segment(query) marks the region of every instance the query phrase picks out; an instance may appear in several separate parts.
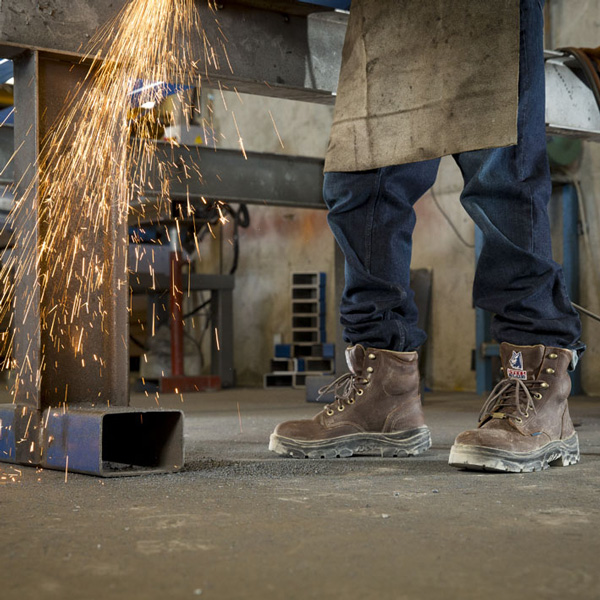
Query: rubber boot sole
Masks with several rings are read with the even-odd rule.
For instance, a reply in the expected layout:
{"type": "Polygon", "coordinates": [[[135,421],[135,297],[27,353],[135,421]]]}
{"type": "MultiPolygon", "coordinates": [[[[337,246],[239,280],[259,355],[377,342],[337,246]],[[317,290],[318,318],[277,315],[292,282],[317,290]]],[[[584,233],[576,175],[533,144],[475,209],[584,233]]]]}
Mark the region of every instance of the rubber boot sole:
{"type": "Polygon", "coordinates": [[[366,433],[354,434],[318,441],[313,440],[308,441],[282,437],[275,434],[270,435],[269,450],[281,455],[294,458],[326,459],[341,458],[346,458],[357,455],[388,457],[405,457],[420,454],[431,447],[431,437],[428,427],[423,426],[410,430],[388,434],[376,433],[366,433]]]}
{"type": "Polygon", "coordinates": [[[455,444],[451,447],[449,462],[451,466],[470,470],[519,473],[526,472],[540,471],[555,466],[568,466],[578,463],[580,459],[579,445],[577,434],[573,434],[570,438],[551,442],[539,449],[529,452],[515,452],[478,446],[455,444]]]}

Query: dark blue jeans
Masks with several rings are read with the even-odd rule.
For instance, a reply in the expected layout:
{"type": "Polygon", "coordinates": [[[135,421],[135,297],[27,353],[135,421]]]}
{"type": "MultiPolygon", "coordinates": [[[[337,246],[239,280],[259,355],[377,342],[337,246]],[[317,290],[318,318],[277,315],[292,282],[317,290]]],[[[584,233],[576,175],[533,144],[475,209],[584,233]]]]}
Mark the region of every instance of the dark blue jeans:
{"type": "MultiPolygon", "coordinates": [[[[551,193],[551,183],[546,152],[545,121],[545,92],[543,50],[543,2],[539,0],[521,0],[518,142],[515,146],[462,153],[454,156],[464,178],[461,203],[483,233],[483,246],[476,268],[473,292],[474,304],[493,313],[492,333],[497,340],[519,345],[541,344],[582,350],[580,318],[569,302],[561,268],[552,258],[547,206],[551,193]]],[[[424,343],[426,335],[417,325],[417,310],[409,283],[413,231],[416,219],[413,205],[434,184],[439,166],[439,159],[359,172],[333,172],[325,174],[324,197],[329,210],[328,222],[345,256],[345,288],[341,303],[341,321],[346,342],[399,351],[413,351],[424,343]]]]}

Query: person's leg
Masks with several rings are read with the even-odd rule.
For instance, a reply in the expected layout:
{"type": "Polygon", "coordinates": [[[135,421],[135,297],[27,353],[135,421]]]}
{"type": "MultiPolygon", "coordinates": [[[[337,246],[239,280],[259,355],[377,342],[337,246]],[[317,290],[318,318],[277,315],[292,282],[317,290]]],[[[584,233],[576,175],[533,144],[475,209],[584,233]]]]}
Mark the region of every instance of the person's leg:
{"type": "Polygon", "coordinates": [[[483,244],[476,270],[473,290],[474,304],[493,313],[492,334],[497,340],[519,345],[541,344],[580,349],[581,327],[579,317],[569,300],[561,267],[553,261],[547,206],[552,192],[546,149],[545,120],[545,93],[543,51],[543,14],[540,0],[523,0],[521,11],[521,47],[518,124],[518,142],[516,146],[463,153],[455,157],[464,177],[465,185],[461,198],[463,205],[483,233],[483,244]]]}
{"type": "Polygon", "coordinates": [[[278,425],[270,439],[270,450],[285,456],[315,458],[347,457],[357,453],[384,456],[404,456],[418,454],[431,447],[431,437],[424,421],[419,392],[418,347],[425,341],[425,334],[417,328],[417,310],[409,287],[412,235],[415,223],[414,204],[435,181],[439,160],[435,160],[357,173],[327,173],[325,177],[324,196],[329,209],[328,220],[335,237],[345,256],[345,288],[341,304],[341,318],[345,340],[352,345],[345,351],[350,372],[322,391],[334,390],[336,398],[311,420],[289,421],[278,425]]]}
{"type": "Polygon", "coordinates": [[[450,462],[453,466],[508,471],[532,471],[556,464],[568,465],[577,462],[579,455],[576,435],[569,417],[566,399],[571,388],[567,370],[573,356],[570,350],[583,351],[580,320],[569,300],[561,268],[552,258],[547,206],[552,190],[546,153],[543,42],[543,3],[539,0],[521,0],[519,105],[518,114],[518,141],[517,146],[464,153],[455,157],[466,181],[461,201],[483,234],[483,247],[477,266],[473,292],[475,305],[494,313],[492,333],[501,344],[501,358],[505,378],[489,398],[480,415],[479,428],[459,435],[451,451],[450,462]]]}
{"type": "Polygon", "coordinates": [[[440,159],[390,167],[366,172],[346,173],[325,173],[324,198],[329,209],[328,220],[331,229],[345,257],[345,286],[340,308],[341,323],[344,328],[344,338],[348,343],[396,351],[414,351],[423,344],[426,338],[425,333],[417,327],[417,310],[410,286],[410,265],[412,249],[412,235],[415,224],[414,204],[435,182],[440,159]]]}

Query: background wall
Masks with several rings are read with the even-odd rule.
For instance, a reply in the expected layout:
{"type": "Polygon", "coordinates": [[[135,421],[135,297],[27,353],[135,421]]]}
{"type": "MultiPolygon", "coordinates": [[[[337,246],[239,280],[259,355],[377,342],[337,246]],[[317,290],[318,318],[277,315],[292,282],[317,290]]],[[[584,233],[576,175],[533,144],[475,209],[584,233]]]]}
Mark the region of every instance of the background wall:
{"type": "MultiPolygon", "coordinates": [[[[333,265],[334,241],[327,227],[325,211],[250,206],[251,226],[240,233],[241,252],[235,291],[235,359],[239,385],[261,385],[263,373],[268,372],[274,334],[282,334],[285,341],[291,338],[290,279],[292,271],[325,271],[328,275],[328,333],[333,336],[338,313],[333,303],[333,265]]],[[[430,356],[426,376],[428,386],[437,390],[475,390],[475,373],[471,369],[471,358],[475,343],[475,314],[471,304],[471,289],[474,270],[474,227],[458,201],[463,181],[452,158],[444,158],[432,193],[426,194],[416,205],[417,218],[412,266],[433,268],[433,296],[430,338],[430,356]]],[[[331,107],[273,99],[205,91],[203,99],[204,112],[211,117],[219,147],[238,148],[241,135],[245,149],[317,157],[324,157],[332,115],[331,107]]],[[[596,283],[600,244],[598,198],[600,194],[600,145],[586,142],[581,167],[574,176],[581,181],[595,261],[588,258],[582,239],[582,305],[599,312],[600,300],[596,283]]],[[[574,46],[596,46],[600,40],[600,0],[548,0],[547,5],[547,47],[574,46]]],[[[600,393],[600,363],[599,324],[584,318],[584,332],[589,348],[582,366],[584,386],[588,393],[600,393]]],[[[220,235],[203,246],[201,270],[214,273],[221,265],[229,266],[231,227],[226,225],[220,235]]]]}
{"type": "MultiPolygon", "coordinates": [[[[334,239],[327,225],[325,210],[266,207],[250,205],[250,227],[240,230],[240,257],[236,277],[234,301],[235,366],[239,385],[262,385],[264,373],[269,372],[275,336],[281,336],[284,342],[291,342],[291,273],[301,271],[326,273],[328,306],[326,327],[331,341],[335,334],[337,315],[333,300],[333,273],[334,239]]],[[[331,107],[271,98],[265,98],[211,90],[204,93],[202,104],[204,113],[214,129],[218,147],[240,149],[239,136],[246,151],[271,152],[299,156],[324,157],[333,111],[331,107]]],[[[198,267],[204,272],[216,272],[221,261],[226,273],[232,260],[231,224],[224,226],[216,239],[210,239],[201,248],[202,260],[198,267]]]]}

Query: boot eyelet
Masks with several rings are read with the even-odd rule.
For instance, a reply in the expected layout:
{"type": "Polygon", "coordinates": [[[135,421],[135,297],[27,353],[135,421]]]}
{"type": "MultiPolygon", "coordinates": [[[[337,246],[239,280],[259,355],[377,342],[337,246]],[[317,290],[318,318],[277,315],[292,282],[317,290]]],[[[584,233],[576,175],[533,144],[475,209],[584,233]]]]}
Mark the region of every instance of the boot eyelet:
{"type": "Polygon", "coordinates": [[[350,405],[355,403],[355,399],[353,398],[351,398],[347,400],[347,403],[350,405]]]}
{"type": "Polygon", "coordinates": [[[374,360],[376,359],[376,355],[372,353],[371,352],[368,356],[368,357],[370,360],[374,360]]]}
{"type": "Polygon", "coordinates": [[[553,359],[557,359],[558,357],[559,356],[555,353],[552,353],[548,355],[548,358],[553,359]]]}
{"type": "Polygon", "coordinates": [[[343,405],[338,405],[337,409],[340,413],[341,412],[345,409],[345,406],[343,405]]]}
{"type": "Polygon", "coordinates": [[[546,382],[542,382],[540,385],[541,387],[545,389],[550,387],[550,385],[546,382]]]}
{"type": "Polygon", "coordinates": [[[327,408],[326,413],[328,416],[332,416],[334,415],[334,411],[329,409],[328,410],[327,408]]]}
{"type": "Polygon", "coordinates": [[[551,368],[548,368],[544,371],[548,374],[554,374],[555,372],[555,370],[551,368]]]}
{"type": "Polygon", "coordinates": [[[526,413],[523,415],[525,419],[529,418],[529,413],[526,413]]]}
{"type": "Polygon", "coordinates": [[[541,400],[542,398],[542,394],[540,393],[534,393],[533,395],[536,400],[541,400]]]}
{"type": "Polygon", "coordinates": [[[364,390],[360,389],[357,390],[357,395],[362,396],[364,394],[364,390]]]}
{"type": "Polygon", "coordinates": [[[520,424],[523,422],[523,419],[519,417],[517,417],[516,416],[515,421],[520,424]]]}
{"type": "Polygon", "coordinates": [[[372,367],[368,367],[367,370],[368,373],[372,373],[374,372],[374,368],[372,367]]]}

